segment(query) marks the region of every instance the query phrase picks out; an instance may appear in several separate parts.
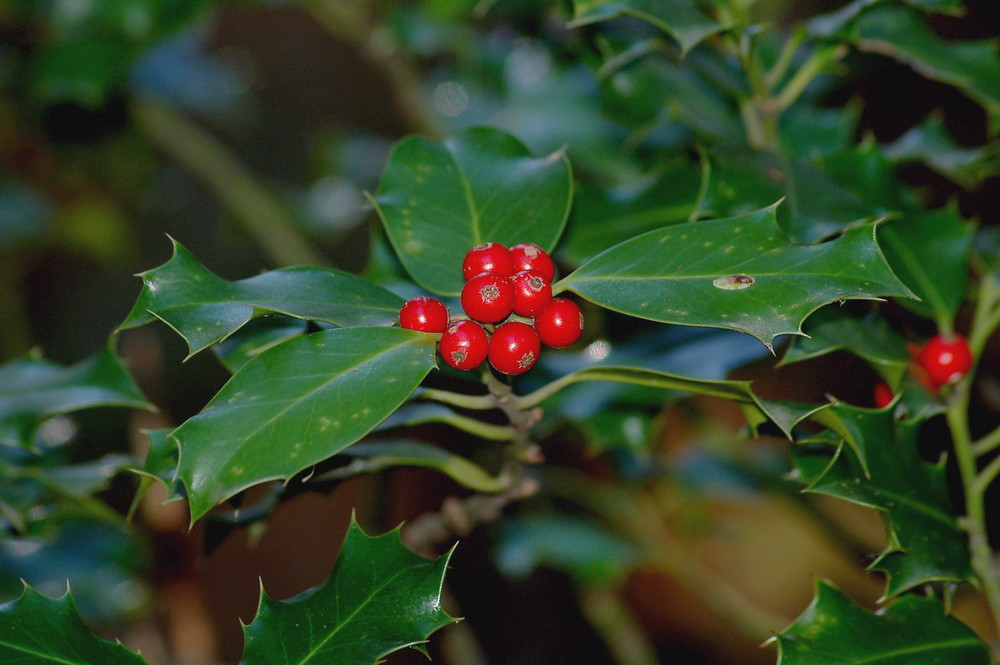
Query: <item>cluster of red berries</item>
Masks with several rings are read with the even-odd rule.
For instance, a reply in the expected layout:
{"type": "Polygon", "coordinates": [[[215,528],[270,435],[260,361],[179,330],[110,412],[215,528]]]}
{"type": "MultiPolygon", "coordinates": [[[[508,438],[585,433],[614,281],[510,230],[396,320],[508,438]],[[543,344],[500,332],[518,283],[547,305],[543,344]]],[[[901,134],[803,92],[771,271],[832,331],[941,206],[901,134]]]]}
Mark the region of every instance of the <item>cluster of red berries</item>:
{"type": "MultiPolygon", "coordinates": [[[[913,373],[930,391],[935,392],[943,386],[956,383],[971,369],[973,362],[971,350],[965,337],[957,334],[951,335],[938,335],[932,338],[922,347],[914,350],[915,367],[913,373]]],[[[890,404],[895,397],[890,387],[884,382],[879,382],[874,389],[874,402],[878,408],[884,408],[890,404]]]]}
{"type": "Polygon", "coordinates": [[[441,333],[440,352],[445,362],[457,370],[472,370],[488,358],[492,366],[501,373],[514,375],[526,372],[537,362],[542,344],[556,349],[572,345],[581,336],[583,325],[582,313],[574,301],[563,298],[553,298],[551,286],[555,271],[551,257],[537,245],[524,243],[508,248],[493,241],[474,246],[466,255],[462,267],[466,282],[461,294],[461,306],[468,318],[449,323],[449,313],[443,302],[429,297],[414,298],[405,303],[400,312],[400,327],[426,332],[441,333]],[[513,319],[516,317],[530,319],[531,323],[513,319]]]}

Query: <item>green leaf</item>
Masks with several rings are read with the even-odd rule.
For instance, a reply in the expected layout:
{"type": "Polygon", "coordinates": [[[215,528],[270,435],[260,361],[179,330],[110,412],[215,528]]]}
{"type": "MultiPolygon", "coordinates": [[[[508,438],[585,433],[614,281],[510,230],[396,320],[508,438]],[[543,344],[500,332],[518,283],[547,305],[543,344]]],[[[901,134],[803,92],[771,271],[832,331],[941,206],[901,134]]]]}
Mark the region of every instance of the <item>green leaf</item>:
{"type": "Polygon", "coordinates": [[[873,226],[856,227],[834,240],[809,246],[791,244],[779,233],[774,206],[738,217],[681,224],[643,234],[603,252],[554,285],[554,291],[570,290],[601,306],[633,316],[668,323],[726,328],[750,334],[770,347],[776,335],[800,333],[802,321],[819,306],[840,299],[870,299],[887,295],[911,296],[909,290],[892,274],[877,244],[873,226]]]}
{"type": "Polygon", "coordinates": [[[996,172],[998,165],[987,161],[987,151],[983,148],[969,148],[958,145],[947,131],[941,113],[932,113],[920,124],[909,130],[895,141],[883,146],[883,152],[889,159],[897,161],[919,161],[941,174],[969,189],[987,176],[996,172]]]}
{"type": "Polygon", "coordinates": [[[191,355],[225,339],[257,316],[266,313],[276,313],[302,319],[323,321],[343,327],[390,325],[397,319],[403,299],[357,276],[337,270],[317,267],[293,267],[276,270],[234,282],[227,281],[210,272],[184,247],[173,240],[174,250],[172,258],[157,268],[141,273],[144,285],[132,310],[119,330],[135,328],[160,319],[186,339],[191,355]]]}
{"type": "Polygon", "coordinates": [[[778,665],[940,665],[954,663],[966,665],[987,665],[990,661],[987,647],[965,624],[945,613],[940,601],[933,597],[903,596],[878,614],[872,614],[854,604],[842,593],[828,584],[819,581],[813,602],[794,623],[773,638],[779,650],[778,665]]]}
{"type": "Polygon", "coordinates": [[[427,560],[402,546],[398,529],[377,537],[370,537],[352,520],[332,573],[325,583],[285,602],[274,601],[262,590],[257,616],[245,630],[245,650],[241,665],[294,665],[315,664],[374,665],[387,655],[405,647],[417,647],[425,643],[430,634],[453,621],[441,608],[441,588],[450,553],[434,561],[427,560]]]}
{"type": "Polygon", "coordinates": [[[269,480],[286,479],[335,454],[361,438],[402,404],[435,365],[435,336],[396,328],[342,328],[296,337],[258,355],[240,369],[199,414],[182,424],[170,436],[180,447],[178,474],[188,492],[193,522],[215,505],[250,486],[269,480]]]}
{"type": "Polygon", "coordinates": [[[110,344],[104,351],[73,366],[65,367],[51,363],[32,353],[0,368],[0,445],[33,447],[35,431],[42,422],[52,417],[94,407],[119,406],[149,409],[149,405],[122,366],[113,348],[110,344]]]}
{"type": "Polygon", "coordinates": [[[861,14],[851,35],[860,49],[887,55],[910,66],[925,77],[952,85],[982,105],[993,117],[995,127],[1000,120],[1000,61],[995,40],[943,40],[935,34],[919,11],[898,6],[880,5],[861,14]]]}
{"type": "Polygon", "coordinates": [[[570,166],[562,151],[540,158],[533,157],[516,138],[491,128],[475,128],[440,143],[418,136],[407,137],[394,146],[375,197],[375,204],[393,246],[405,268],[421,286],[437,294],[458,295],[464,283],[461,267],[465,255],[471,247],[490,240],[507,246],[530,241],[550,252],[561,234],[568,215],[572,192],[570,166]]]}
{"type": "Polygon", "coordinates": [[[844,439],[838,446],[793,447],[796,466],[809,483],[806,491],[830,495],[885,512],[888,546],[870,568],[884,572],[888,578],[885,595],[890,597],[929,582],[970,580],[972,576],[965,533],[957,524],[956,514],[948,493],[944,462],[932,465],[920,459],[916,443],[920,421],[895,422],[891,409],[872,410],[838,404],[814,415],[815,420],[829,427],[844,439]],[[809,469],[817,470],[824,461],[825,465],[818,476],[810,477],[809,469]]]}
{"type": "Polygon", "coordinates": [[[122,645],[103,640],[94,635],[81,620],[69,590],[60,598],[51,600],[26,585],[19,599],[0,605],[0,661],[11,663],[66,665],[144,665],[146,660],[122,645]]]}
{"type": "Polygon", "coordinates": [[[676,40],[684,54],[709,36],[727,29],[727,25],[717,20],[702,8],[698,3],[691,0],[574,0],[574,19],[570,25],[577,26],[589,24],[625,16],[629,16],[644,20],[660,28],[676,40]]]}
{"type": "Polygon", "coordinates": [[[309,325],[307,321],[279,315],[267,315],[256,318],[224,340],[213,346],[213,351],[222,363],[229,371],[234,373],[251,359],[262,352],[282,342],[305,333],[309,325]]]}
{"type": "Polygon", "coordinates": [[[933,318],[941,324],[947,321],[949,325],[965,296],[968,254],[975,234],[975,226],[962,219],[955,205],[949,205],[937,210],[909,213],[898,219],[890,220],[880,228],[879,235],[889,265],[902,280],[919,297],[919,301],[906,301],[904,305],[923,316],[933,318]]]}
{"type": "Polygon", "coordinates": [[[824,307],[807,320],[804,329],[808,337],[795,337],[778,366],[787,365],[822,356],[840,350],[845,350],[869,362],[891,386],[898,386],[903,377],[912,358],[907,348],[905,339],[891,328],[884,317],[875,315],[858,318],[836,307],[824,307]]]}
{"type": "Polygon", "coordinates": [[[493,477],[481,467],[460,456],[451,453],[437,446],[404,440],[400,441],[381,441],[358,443],[345,450],[343,454],[364,461],[363,471],[372,471],[401,466],[410,466],[428,468],[444,474],[466,487],[478,492],[493,493],[502,491],[510,486],[510,479],[503,476],[493,477]]]}

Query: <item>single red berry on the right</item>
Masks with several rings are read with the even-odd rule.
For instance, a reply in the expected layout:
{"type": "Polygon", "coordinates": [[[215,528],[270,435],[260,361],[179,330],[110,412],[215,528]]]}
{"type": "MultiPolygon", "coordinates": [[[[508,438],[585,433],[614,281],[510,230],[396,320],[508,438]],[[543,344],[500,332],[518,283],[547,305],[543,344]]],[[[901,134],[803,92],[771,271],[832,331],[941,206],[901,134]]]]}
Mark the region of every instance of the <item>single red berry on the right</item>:
{"type": "Polygon", "coordinates": [[[464,279],[468,280],[479,274],[488,272],[500,274],[508,277],[515,272],[513,259],[509,250],[501,244],[493,242],[487,242],[475,246],[467,252],[462,265],[464,279]]]}
{"type": "Polygon", "coordinates": [[[513,307],[513,311],[517,314],[524,317],[533,317],[552,301],[551,284],[539,273],[535,271],[520,271],[510,278],[515,290],[515,297],[513,307]]]}
{"type": "Polygon", "coordinates": [[[574,301],[564,298],[553,298],[551,302],[540,312],[534,317],[534,326],[542,342],[548,346],[555,348],[562,348],[571,345],[581,336],[583,328],[583,316],[579,307],[574,301]]]}
{"type": "Polygon", "coordinates": [[[495,273],[482,273],[473,277],[466,282],[461,293],[461,304],[464,311],[471,319],[485,323],[494,323],[508,317],[513,309],[515,294],[513,285],[508,277],[495,273]]]}
{"type": "Polygon", "coordinates": [[[444,332],[449,318],[447,307],[441,301],[431,297],[419,296],[409,300],[402,306],[399,316],[399,321],[402,328],[424,332],[439,333],[444,332]]]}
{"type": "Polygon", "coordinates": [[[510,248],[510,253],[514,263],[514,272],[529,270],[535,271],[541,274],[546,281],[550,283],[554,280],[555,268],[552,258],[542,248],[532,243],[521,243],[510,248]]]}
{"type": "Polygon", "coordinates": [[[895,395],[889,385],[884,381],[879,381],[875,386],[873,390],[873,398],[876,408],[882,409],[888,406],[895,399],[895,395]]]}
{"type": "Polygon", "coordinates": [[[917,362],[926,372],[929,378],[936,386],[940,386],[957,382],[971,369],[973,362],[971,350],[966,339],[958,334],[950,336],[938,335],[930,339],[919,352],[916,358],[917,362]]]}
{"type": "Polygon", "coordinates": [[[440,341],[440,353],[445,362],[453,368],[461,370],[471,370],[476,368],[486,359],[489,349],[489,340],[486,332],[481,325],[473,321],[462,320],[454,323],[445,330],[440,341]]]}
{"type": "Polygon", "coordinates": [[[539,336],[531,326],[522,322],[512,321],[498,326],[490,339],[488,355],[491,365],[499,372],[510,375],[517,375],[528,371],[537,362],[541,348],[539,336]]]}

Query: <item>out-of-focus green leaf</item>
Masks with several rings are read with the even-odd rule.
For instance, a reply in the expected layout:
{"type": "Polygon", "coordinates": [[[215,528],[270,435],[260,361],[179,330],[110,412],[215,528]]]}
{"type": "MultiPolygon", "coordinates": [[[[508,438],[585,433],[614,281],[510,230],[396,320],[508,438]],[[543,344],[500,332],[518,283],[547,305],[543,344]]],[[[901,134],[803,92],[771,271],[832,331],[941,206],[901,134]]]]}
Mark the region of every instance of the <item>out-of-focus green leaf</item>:
{"type": "Polygon", "coordinates": [[[170,260],[157,268],[141,273],[144,285],[132,310],[120,326],[121,330],[135,328],[160,319],[187,340],[191,355],[225,339],[257,316],[266,313],[276,313],[302,319],[322,321],[345,327],[389,325],[396,321],[403,299],[357,276],[338,270],[315,267],[295,267],[276,270],[234,282],[227,281],[210,272],[185,248],[174,240],[174,253],[170,260]]]}
{"type": "Polygon", "coordinates": [[[561,234],[568,214],[572,192],[569,162],[561,152],[536,159],[516,138],[492,128],[474,128],[441,143],[414,135],[395,144],[374,201],[396,253],[413,278],[432,293],[458,296],[464,283],[461,267],[465,255],[471,247],[490,240],[507,246],[531,241],[549,252],[561,234]]]}
{"type": "Polygon", "coordinates": [[[17,599],[0,605],[0,660],[10,663],[57,663],[61,665],[145,665],[145,659],[120,644],[103,640],[94,635],[81,620],[69,590],[59,599],[49,599],[25,584],[22,595],[17,599]]]}
{"type": "Polygon", "coordinates": [[[889,159],[897,161],[920,161],[941,174],[966,187],[971,187],[983,178],[996,172],[999,164],[986,162],[986,150],[982,148],[968,148],[958,145],[948,132],[940,114],[932,114],[920,124],[908,131],[895,141],[884,146],[882,151],[889,159]]]}
{"type": "Polygon", "coordinates": [[[677,41],[681,47],[682,52],[686,52],[708,37],[726,29],[727,25],[717,20],[701,7],[700,3],[689,0],[574,0],[574,19],[570,25],[577,26],[604,21],[624,16],[630,16],[647,21],[663,30],[677,41]]]}
{"type": "Polygon", "coordinates": [[[32,189],[12,182],[0,181],[0,250],[6,250],[17,243],[40,238],[48,230],[51,205],[42,195],[32,189]]]}
{"type": "Polygon", "coordinates": [[[920,299],[904,301],[905,305],[922,316],[934,318],[939,322],[951,321],[962,302],[965,294],[968,253],[975,233],[975,227],[961,218],[956,206],[950,205],[937,210],[908,213],[897,219],[888,220],[879,230],[879,238],[890,266],[920,299]]]}
{"type": "Polygon", "coordinates": [[[807,337],[795,337],[783,357],[779,365],[786,365],[825,355],[840,350],[845,350],[867,361],[893,386],[898,386],[906,371],[911,358],[904,338],[893,330],[883,316],[856,317],[832,306],[822,309],[807,320],[804,327],[807,337]]]}
{"type": "Polygon", "coordinates": [[[814,162],[818,159],[853,147],[859,110],[856,104],[834,109],[824,109],[806,104],[792,105],[781,117],[781,139],[783,148],[791,157],[814,162]]]}
{"type": "Polygon", "coordinates": [[[779,650],[778,665],[830,665],[834,663],[884,665],[961,663],[965,665],[988,665],[989,655],[987,647],[969,628],[957,619],[946,614],[940,601],[933,597],[903,596],[879,613],[872,614],[857,606],[839,591],[826,583],[818,582],[812,603],[794,623],[773,638],[779,650]]]}
{"type": "Polygon", "coordinates": [[[793,456],[809,492],[825,494],[870,507],[885,513],[888,545],[871,567],[887,575],[886,596],[891,597],[925,583],[944,581],[964,581],[972,579],[966,536],[957,523],[956,513],[949,497],[943,461],[932,466],[921,459],[915,441],[921,421],[896,422],[891,409],[873,410],[838,404],[814,415],[814,419],[828,426],[844,439],[838,446],[793,447],[793,456]],[[821,475],[809,477],[810,472],[821,468],[821,475]]]}
{"type": "Polygon", "coordinates": [[[799,333],[804,319],[821,305],[840,299],[869,299],[887,295],[910,296],[909,290],[891,272],[875,240],[873,226],[854,227],[835,240],[808,246],[791,244],[780,234],[774,206],[734,218],[680,224],[644,234],[603,252],[554,285],[554,291],[570,290],[604,307],[633,316],[667,323],[726,328],[750,334],[769,346],[777,335],[799,333]]]}
{"type": "Polygon", "coordinates": [[[700,206],[700,211],[704,216],[715,217],[742,215],[766,206],[783,197],[786,202],[778,211],[779,223],[791,240],[797,243],[811,243],[863,222],[872,220],[877,213],[812,163],[807,161],[782,157],[768,152],[745,149],[719,149],[710,155],[712,166],[706,195],[700,206]]]}
{"type": "Polygon", "coordinates": [[[287,479],[355,443],[402,404],[435,365],[435,336],[396,328],[340,328],[294,338],[261,353],[241,368],[198,415],[192,417],[169,435],[181,449],[178,476],[188,491],[192,522],[238,491],[268,480],[287,479]]]}
{"type": "Polygon", "coordinates": [[[571,575],[583,584],[606,584],[620,581],[630,570],[637,558],[636,547],[630,542],[595,523],[564,515],[534,515],[521,518],[508,518],[501,523],[494,556],[500,571],[512,576],[525,577],[539,567],[545,567],[571,575]]]}
{"type": "Polygon", "coordinates": [[[369,537],[352,521],[330,578],[323,584],[284,602],[274,601],[262,591],[257,615],[251,624],[245,627],[245,650],[241,665],[304,665],[308,663],[340,663],[356,665],[373,665],[390,653],[406,647],[419,647],[435,631],[453,621],[441,608],[441,586],[450,555],[430,561],[406,549],[401,543],[398,530],[376,537],[369,537]]]}
{"type": "Polygon", "coordinates": [[[150,408],[148,404],[122,366],[113,348],[109,346],[96,356],[69,367],[58,366],[32,354],[14,361],[0,368],[0,445],[33,446],[35,431],[42,422],[55,416],[85,409],[104,406],[121,406],[137,408],[150,408]]]}
{"type": "Polygon", "coordinates": [[[572,223],[561,246],[563,256],[571,263],[576,265],[612,246],[652,229],[687,221],[697,202],[701,177],[698,166],[685,162],[665,171],[653,179],[647,179],[637,186],[610,190],[601,190],[593,186],[582,186],[575,196],[572,223]]]}
{"type": "Polygon", "coordinates": [[[446,475],[462,485],[478,492],[494,493],[502,490],[509,486],[510,478],[492,476],[481,467],[466,459],[436,446],[413,441],[399,441],[393,440],[358,443],[345,450],[343,454],[365,462],[364,471],[372,471],[401,466],[413,466],[433,469],[446,475]]]}

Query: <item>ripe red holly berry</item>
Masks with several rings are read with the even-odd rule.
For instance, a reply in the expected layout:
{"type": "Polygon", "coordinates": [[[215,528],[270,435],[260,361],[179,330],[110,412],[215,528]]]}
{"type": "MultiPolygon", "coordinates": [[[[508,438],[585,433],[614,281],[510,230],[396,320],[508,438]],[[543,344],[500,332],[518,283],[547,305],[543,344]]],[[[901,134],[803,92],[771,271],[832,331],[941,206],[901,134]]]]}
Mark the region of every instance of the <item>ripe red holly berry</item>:
{"type": "Polygon", "coordinates": [[[549,304],[535,316],[534,321],[535,328],[542,342],[548,346],[555,348],[561,348],[571,345],[581,336],[583,328],[583,317],[579,306],[571,300],[564,298],[553,298],[549,304]]]}
{"type": "Polygon", "coordinates": [[[495,273],[480,273],[467,281],[461,293],[461,304],[464,311],[471,319],[485,323],[491,323],[499,321],[509,316],[512,311],[515,297],[514,287],[508,277],[495,273]]]}
{"type": "Polygon", "coordinates": [[[539,272],[526,270],[515,273],[511,279],[515,292],[513,311],[520,316],[531,317],[535,315],[551,302],[552,298],[551,284],[539,272]]]}
{"type": "Polygon", "coordinates": [[[440,353],[445,362],[453,368],[461,370],[471,370],[476,368],[486,359],[489,349],[489,340],[486,332],[481,325],[473,321],[462,320],[454,323],[445,330],[440,341],[440,353]]]}
{"type": "Polygon", "coordinates": [[[439,333],[444,332],[447,326],[449,317],[447,308],[444,303],[434,298],[423,296],[410,299],[402,306],[399,316],[399,321],[402,328],[424,332],[439,333]]]}
{"type": "Polygon", "coordinates": [[[958,334],[949,336],[938,335],[929,340],[919,352],[916,359],[936,387],[957,382],[971,369],[973,362],[971,350],[966,339],[958,334]]]}
{"type": "Polygon", "coordinates": [[[498,326],[490,339],[488,354],[491,365],[499,372],[510,375],[521,374],[532,368],[539,358],[541,345],[539,337],[534,328],[527,324],[516,321],[511,321],[498,326]]]}
{"type": "Polygon", "coordinates": [[[555,269],[552,259],[542,248],[532,243],[521,243],[510,248],[510,254],[513,260],[514,271],[532,270],[541,274],[547,282],[551,283],[554,279],[555,269]]]}
{"type": "Polygon", "coordinates": [[[882,409],[888,406],[895,398],[893,391],[885,381],[879,381],[875,386],[873,390],[873,398],[876,408],[882,409]]]}
{"type": "Polygon", "coordinates": [[[462,265],[464,279],[468,280],[479,274],[488,272],[500,274],[508,277],[515,272],[513,259],[509,250],[501,244],[493,242],[487,242],[475,246],[467,252],[462,265]]]}

